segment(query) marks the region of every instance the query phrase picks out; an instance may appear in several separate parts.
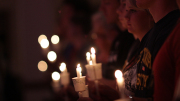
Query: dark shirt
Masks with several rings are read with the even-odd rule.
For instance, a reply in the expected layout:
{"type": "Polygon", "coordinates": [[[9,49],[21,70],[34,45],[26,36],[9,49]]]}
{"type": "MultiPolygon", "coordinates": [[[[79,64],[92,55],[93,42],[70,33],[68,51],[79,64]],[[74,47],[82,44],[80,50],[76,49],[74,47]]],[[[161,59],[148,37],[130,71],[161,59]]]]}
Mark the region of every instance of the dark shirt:
{"type": "MultiPolygon", "coordinates": [[[[148,98],[152,98],[153,94],[153,80],[152,65],[155,57],[157,53],[166,39],[169,34],[170,34],[172,30],[175,26],[180,14],[179,10],[175,10],[169,13],[155,24],[154,26],[143,38],[140,45],[139,56],[136,62],[132,67],[137,69],[136,70],[137,75],[130,79],[132,79],[136,78],[137,79],[135,83],[136,85],[134,92],[136,97],[148,98]]],[[[126,76],[125,81],[125,87],[127,87],[126,84],[126,76]]],[[[127,69],[123,72],[127,72],[129,70],[127,69]]],[[[132,80],[127,80],[130,81],[132,80]]]]}
{"type": "Polygon", "coordinates": [[[103,77],[107,79],[114,79],[115,77],[114,78],[114,73],[116,69],[122,69],[128,54],[129,50],[131,46],[134,41],[134,38],[132,34],[128,33],[128,31],[124,31],[126,32],[120,32],[116,39],[114,40],[112,45],[111,47],[109,59],[107,64],[103,64],[103,77]]]}

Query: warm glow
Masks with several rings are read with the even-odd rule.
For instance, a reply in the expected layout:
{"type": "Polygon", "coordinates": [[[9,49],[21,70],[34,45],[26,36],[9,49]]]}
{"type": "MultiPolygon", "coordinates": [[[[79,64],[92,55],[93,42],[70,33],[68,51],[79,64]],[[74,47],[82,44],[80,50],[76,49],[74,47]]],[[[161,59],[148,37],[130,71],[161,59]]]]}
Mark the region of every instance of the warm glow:
{"type": "Polygon", "coordinates": [[[87,52],[86,55],[87,58],[90,58],[90,52],[87,52]]]}
{"type": "Polygon", "coordinates": [[[59,39],[60,41],[59,36],[55,35],[54,34],[51,38],[51,42],[54,44],[55,44],[59,43],[59,39]]]}
{"type": "Polygon", "coordinates": [[[54,51],[50,51],[47,55],[48,60],[52,62],[56,60],[57,56],[55,52],[54,51]]]}
{"type": "Polygon", "coordinates": [[[89,64],[92,65],[92,61],[90,61],[89,64]]]}
{"type": "Polygon", "coordinates": [[[82,67],[81,69],[80,64],[77,65],[77,69],[80,73],[82,71],[82,67]]]}
{"type": "Polygon", "coordinates": [[[52,75],[51,75],[53,80],[59,80],[60,78],[60,74],[57,72],[53,72],[52,75]]]}
{"type": "Polygon", "coordinates": [[[61,64],[59,68],[62,73],[66,68],[66,64],[64,62],[62,63],[61,64]]]}
{"type": "Polygon", "coordinates": [[[39,36],[38,39],[39,45],[41,43],[42,39],[47,39],[47,37],[43,34],[39,36]]]}
{"type": "Polygon", "coordinates": [[[47,70],[47,66],[48,67],[46,62],[44,61],[40,61],[38,64],[38,69],[43,72],[47,70]]]}
{"type": "Polygon", "coordinates": [[[46,39],[42,39],[40,43],[41,47],[43,48],[47,48],[49,45],[49,41],[46,39]]]}
{"type": "Polygon", "coordinates": [[[117,79],[122,78],[122,72],[120,70],[116,70],[115,72],[115,76],[117,79]]]}
{"type": "Polygon", "coordinates": [[[90,53],[95,54],[95,50],[92,46],[91,51],[92,52],[90,53]]]}

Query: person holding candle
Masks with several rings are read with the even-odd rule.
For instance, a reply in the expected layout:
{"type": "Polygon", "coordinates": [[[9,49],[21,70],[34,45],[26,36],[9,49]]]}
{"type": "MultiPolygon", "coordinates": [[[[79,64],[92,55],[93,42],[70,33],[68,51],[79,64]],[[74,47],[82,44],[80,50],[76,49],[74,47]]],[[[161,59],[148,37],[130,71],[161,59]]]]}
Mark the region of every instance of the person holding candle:
{"type": "MultiPolygon", "coordinates": [[[[155,24],[153,28],[142,38],[139,50],[139,53],[137,57],[132,60],[129,64],[124,70],[124,72],[128,71],[130,67],[131,68],[134,68],[136,72],[136,75],[129,79],[129,84],[132,84],[134,80],[135,82],[136,80],[134,87],[135,86],[132,94],[130,95],[134,94],[133,96],[134,98],[132,99],[139,98],[145,100],[143,101],[152,100],[153,98],[153,93],[157,94],[156,92],[156,87],[154,92],[153,87],[153,83],[157,84],[153,80],[153,75],[154,73],[155,76],[155,72],[153,73],[152,70],[153,69],[152,65],[156,56],[156,55],[164,42],[176,24],[180,14],[179,13],[178,7],[175,0],[137,0],[133,2],[136,2],[137,6],[144,9],[148,9],[152,16],[155,22],[155,24]]],[[[159,93],[158,93],[163,99],[164,97],[164,95],[159,93]]],[[[160,96],[155,96],[157,97],[156,99],[160,98],[160,96]]],[[[131,86],[126,86],[129,88],[131,88],[131,86]]],[[[161,100],[160,99],[156,101],[163,101],[161,100]]],[[[157,89],[160,90],[158,87],[157,89]]]]}
{"type": "MultiPolygon", "coordinates": [[[[121,0],[121,4],[118,10],[117,9],[118,14],[122,16],[122,18],[124,17],[123,22],[121,18],[122,23],[126,23],[128,22],[129,25],[127,27],[128,31],[132,33],[135,37],[136,38],[141,41],[143,37],[152,27],[154,23],[153,19],[149,12],[146,10],[138,8],[133,0],[126,0],[128,1],[121,0]],[[126,12],[123,12],[124,16],[123,17],[121,10],[126,10],[126,12]],[[124,4],[126,5],[125,8],[123,8],[124,4]],[[124,21],[125,19],[126,21],[124,21]]],[[[123,72],[125,72],[124,76],[125,82],[126,89],[125,87],[125,92],[127,96],[131,95],[131,96],[135,95],[135,92],[133,90],[135,89],[136,81],[135,79],[131,79],[134,75],[136,78],[136,71],[135,67],[133,68],[128,68],[128,69],[128,70],[123,72]],[[133,80],[133,84],[132,82],[133,80]]],[[[127,67],[124,69],[125,70],[127,69],[127,67]]],[[[128,24],[124,24],[124,26],[126,25],[128,24]]],[[[139,45],[135,46],[138,47],[138,46],[139,45]]]]}
{"type": "Polygon", "coordinates": [[[116,10],[119,6],[119,0],[101,0],[100,8],[100,12],[101,10],[105,16],[107,23],[112,25],[111,26],[113,27],[114,31],[118,32],[118,34],[111,44],[111,48],[109,54],[108,62],[107,63],[102,65],[103,71],[103,77],[107,79],[115,79],[114,76],[114,74],[115,70],[119,68],[122,69],[127,56],[129,50],[131,46],[134,41],[134,38],[132,34],[128,33],[128,31],[123,27],[121,22],[118,21],[118,13],[117,15],[116,10]]]}

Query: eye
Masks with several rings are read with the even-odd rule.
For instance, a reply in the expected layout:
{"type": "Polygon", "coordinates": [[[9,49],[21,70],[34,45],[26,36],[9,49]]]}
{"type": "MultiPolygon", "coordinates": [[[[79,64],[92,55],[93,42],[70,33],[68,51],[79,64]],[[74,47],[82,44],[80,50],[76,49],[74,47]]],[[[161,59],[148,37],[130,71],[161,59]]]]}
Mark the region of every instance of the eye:
{"type": "Polygon", "coordinates": [[[126,5],[126,3],[121,4],[123,5],[124,8],[126,5]]]}
{"type": "Polygon", "coordinates": [[[130,9],[131,14],[132,13],[136,12],[136,10],[134,9],[130,9]]]}

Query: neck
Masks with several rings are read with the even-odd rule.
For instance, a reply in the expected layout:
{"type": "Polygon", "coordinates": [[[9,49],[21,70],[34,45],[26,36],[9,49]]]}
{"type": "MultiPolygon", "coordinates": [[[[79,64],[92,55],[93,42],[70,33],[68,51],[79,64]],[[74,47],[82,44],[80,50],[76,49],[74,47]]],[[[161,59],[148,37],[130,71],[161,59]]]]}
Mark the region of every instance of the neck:
{"type": "Polygon", "coordinates": [[[153,18],[155,22],[156,23],[170,12],[176,9],[178,9],[178,7],[175,0],[159,0],[155,1],[155,2],[149,9],[150,12],[153,17],[153,18]]]}

